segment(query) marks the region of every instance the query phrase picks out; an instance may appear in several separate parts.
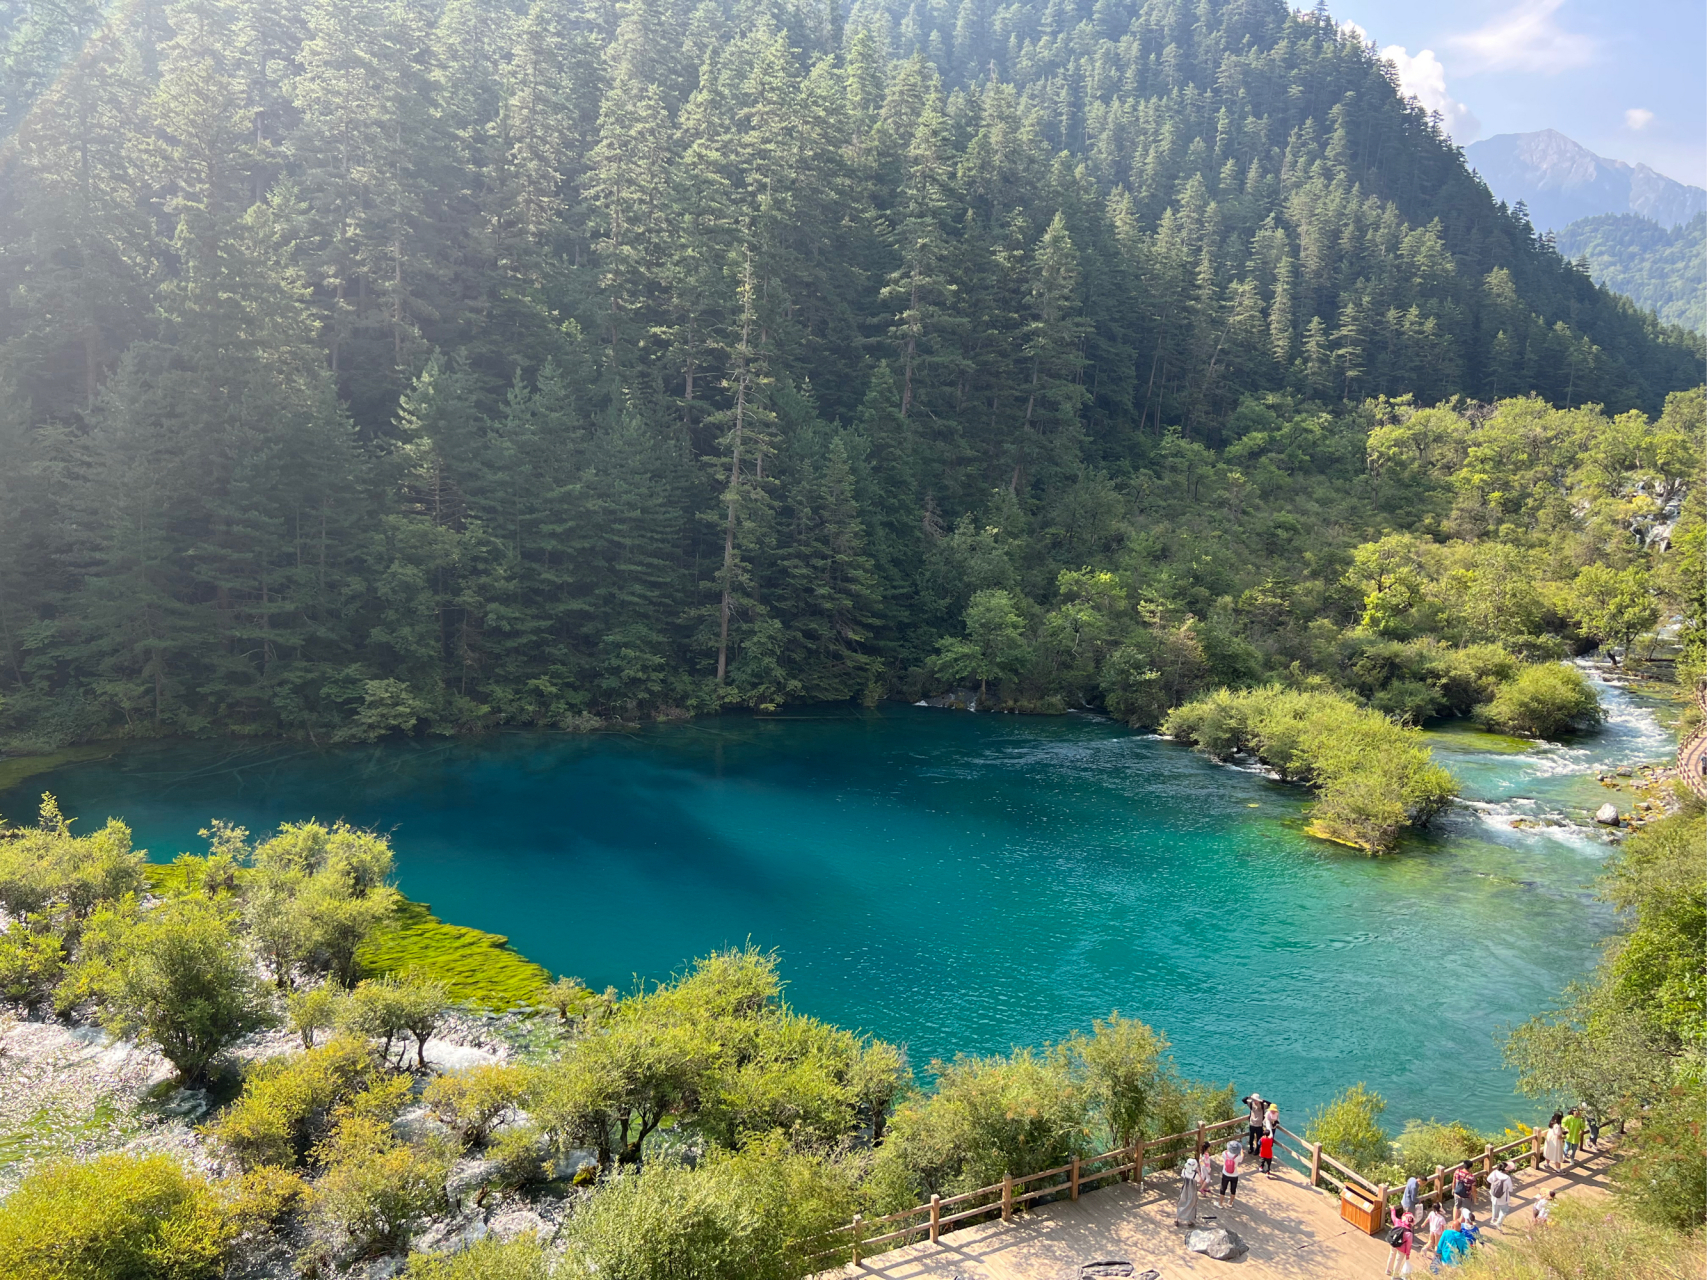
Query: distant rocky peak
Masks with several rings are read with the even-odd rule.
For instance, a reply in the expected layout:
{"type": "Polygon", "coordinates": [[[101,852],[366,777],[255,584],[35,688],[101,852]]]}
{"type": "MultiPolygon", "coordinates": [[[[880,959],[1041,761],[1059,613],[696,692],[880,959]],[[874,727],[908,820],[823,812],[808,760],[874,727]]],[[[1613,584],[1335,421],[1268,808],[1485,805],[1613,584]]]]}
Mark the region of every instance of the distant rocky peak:
{"type": "Polygon", "coordinates": [[[1523,200],[1537,230],[1559,229],[1580,218],[1609,213],[1637,213],[1673,227],[1707,208],[1707,190],[1677,182],[1647,166],[1602,157],[1556,130],[1548,129],[1530,133],[1497,135],[1466,147],[1466,157],[1498,198],[1514,205],[1523,200]]]}

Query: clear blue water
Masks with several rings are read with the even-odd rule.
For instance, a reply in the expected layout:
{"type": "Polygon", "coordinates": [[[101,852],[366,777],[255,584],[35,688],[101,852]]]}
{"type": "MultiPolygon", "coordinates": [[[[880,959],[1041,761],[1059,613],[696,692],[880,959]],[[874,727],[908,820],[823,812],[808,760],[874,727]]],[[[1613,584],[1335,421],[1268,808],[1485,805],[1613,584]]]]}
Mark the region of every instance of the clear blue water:
{"type": "Polygon", "coordinates": [[[913,1062],[1054,1040],[1115,1009],[1165,1030],[1186,1073],[1259,1089],[1296,1117],[1358,1079],[1389,1097],[1389,1119],[1438,1114],[1489,1126],[1533,1113],[1499,1065],[1496,1032],[1525,1018],[1591,965],[1611,916],[1587,892],[1607,847],[1585,826],[1514,831],[1512,816],[1571,824],[1604,798],[1592,768],[1666,756],[1672,743],[1630,695],[1607,689],[1614,714],[1606,732],[1582,744],[1514,751],[1511,741],[1452,731],[1435,736],[1438,755],[1463,778],[1469,803],[1396,856],[1374,860],[1302,835],[1303,794],[1252,771],[1216,766],[1183,748],[1091,717],[1015,718],[897,707],[731,718],[588,736],[522,733],[322,751],[195,742],[142,745],[32,779],[0,798],[0,812],[23,819],[47,789],[87,826],[119,814],[157,861],[202,847],[195,833],[217,815],[261,832],[288,818],[344,818],[394,834],[400,889],[448,919],[506,934],[523,953],[599,987],[667,976],[696,953],[749,940],[780,952],[795,1007],[908,1044],[913,1062]]]}

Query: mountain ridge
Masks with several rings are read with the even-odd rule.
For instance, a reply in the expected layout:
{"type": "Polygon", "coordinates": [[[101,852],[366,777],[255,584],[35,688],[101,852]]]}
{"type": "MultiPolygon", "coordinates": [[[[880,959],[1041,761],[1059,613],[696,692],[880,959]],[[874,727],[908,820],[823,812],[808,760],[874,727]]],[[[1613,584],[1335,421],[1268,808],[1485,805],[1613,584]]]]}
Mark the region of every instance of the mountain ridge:
{"type": "Polygon", "coordinates": [[[1546,129],[1528,133],[1496,135],[1465,147],[1466,159],[1498,198],[1511,205],[1526,203],[1532,224],[1540,231],[1559,230],[1571,222],[1603,214],[1637,214],[1669,228],[1685,223],[1707,208],[1707,190],[1676,181],[1641,163],[1633,164],[1601,156],[1556,130],[1546,129]]]}

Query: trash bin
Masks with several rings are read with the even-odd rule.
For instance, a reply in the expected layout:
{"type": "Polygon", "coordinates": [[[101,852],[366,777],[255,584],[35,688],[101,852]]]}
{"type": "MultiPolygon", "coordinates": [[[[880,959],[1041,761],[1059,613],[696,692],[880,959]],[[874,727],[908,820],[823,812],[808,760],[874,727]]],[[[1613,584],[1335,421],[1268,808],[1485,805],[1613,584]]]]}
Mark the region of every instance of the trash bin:
{"type": "Polygon", "coordinates": [[[1347,1186],[1342,1190],[1340,1215],[1342,1219],[1354,1225],[1371,1236],[1380,1234],[1384,1227],[1382,1211],[1373,1194],[1355,1186],[1347,1186]]]}

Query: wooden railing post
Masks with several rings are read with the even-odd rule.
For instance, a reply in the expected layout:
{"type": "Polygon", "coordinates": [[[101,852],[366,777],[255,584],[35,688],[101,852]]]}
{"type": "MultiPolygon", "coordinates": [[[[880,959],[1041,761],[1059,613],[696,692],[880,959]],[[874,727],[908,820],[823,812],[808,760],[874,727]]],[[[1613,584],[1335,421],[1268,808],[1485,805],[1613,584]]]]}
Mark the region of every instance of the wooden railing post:
{"type": "Polygon", "coordinates": [[[1387,1203],[1388,1189],[1387,1184],[1383,1183],[1378,1186],[1376,1193],[1376,1219],[1378,1226],[1385,1228],[1387,1221],[1387,1203]]]}
{"type": "Polygon", "coordinates": [[[863,1221],[862,1215],[855,1213],[852,1224],[852,1262],[857,1265],[860,1261],[860,1249],[863,1221]]]}
{"type": "Polygon", "coordinates": [[[1444,1211],[1443,1189],[1444,1183],[1444,1166],[1437,1165],[1434,1177],[1434,1194],[1437,1205],[1444,1211]]]}
{"type": "Polygon", "coordinates": [[[1313,1189],[1320,1187],[1320,1175],[1322,1152],[1321,1144],[1317,1142],[1312,1142],[1311,1147],[1310,1184],[1313,1189]]]}
{"type": "Polygon", "coordinates": [[[1539,1132],[1531,1133],[1531,1168],[1536,1171],[1541,1167],[1542,1159],[1542,1137],[1539,1132]]]}
{"type": "Polygon", "coordinates": [[[1485,1145],[1484,1162],[1484,1178],[1490,1178],[1494,1168],[1493,1146],[1491,1143],[1485,1145]]]}
{"type": "Polygon", "coordinates": [[[1145,1141],[1141,1136],[1136,1139],[1132,1152],[1133,1169],[1130,1176],[1142,1192],[1145,1152],[1145,1141]]]}
{"type": "Polygon", "coordinates": [[[1196,1132],[1196,1146],[1190,1154],[1195,1156],[1202,1151],[1206,1143],[1206,1127],[1202,1121],[1199,1121],[1196,1132]]]}
{"type": "Polygon", "coordinates": [[[940,1234],[941,1218],[941,1195],[933,1192],[930,1204],[930,1239],[933,1244],[938,1242],[940,1234]]]}
{"type": "Polygon", "coordinates": [[[1070,1172],[1070,1200],[1078,1201],[1080,1193],[1081,1161],[1080,1156],[1076,1154],[1072,1156],[1070,1172]]]}
{"type": "Polygon", "coordinates": [[[1013,1179],[1011,1173],[1004,1173],[1002,1187],[1001,1213],[1003,1221],[1011,1221],[1013,1208],[1013,1179]]]}

